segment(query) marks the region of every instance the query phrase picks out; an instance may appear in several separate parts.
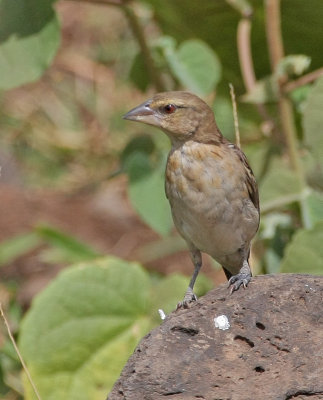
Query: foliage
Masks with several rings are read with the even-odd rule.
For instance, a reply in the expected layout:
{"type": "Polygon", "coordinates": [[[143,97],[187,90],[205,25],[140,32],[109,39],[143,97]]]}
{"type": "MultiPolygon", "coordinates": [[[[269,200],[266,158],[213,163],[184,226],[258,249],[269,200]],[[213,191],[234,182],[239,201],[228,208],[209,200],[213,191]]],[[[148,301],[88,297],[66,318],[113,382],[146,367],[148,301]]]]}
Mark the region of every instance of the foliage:
{"type": "MultiPolygon", "coordinates": [[[[219,127],[230,140],[234,142],[234,128],[228,83],[233,83],[237,97],[242,147],[249,159],[259,184],[262,218],[253,256],[258,272],[302,272],[322,274],[323,161],[323,79],[320,73],[323,63],[321,25],[323,10],[320,0],[284,0],[281,4],[282,33],[264,27],[272,20],[267,7],[272,1],[205,0],[202,5],[194,0],[188,0],[184,3],[167,0],[110,1],[91,16],[90,6],[82,12],[90,14],[87,21],[73,36],[85,43],[83,52],[74,44],[64,54],[71,32],[63,29],[63,43],[57,62],[49,69],[60,43],[61,27],[52,1],[0,0],[0,12],[3,22],[0,28],[0,89],[5,90],[17,87],[16,91],[2,92],[0,122],[4,128],[0,144],[22,165],[24,182],[31,186],[56,187],[70,193],[78,190],[94,191],[102,181],[124,173],[128,178],[128,193],[131,204],[142,220],[162,237],[159,241],[143,248],[141,253],[147,261],[183,249],[183,242],[171,233],[173,225],[164,192],[163,175],[169,144],[162,134],[150,128],[128,124],[121,119],[122,114],[158,90],[190,90],[204,97],[213,107],[219,127]],[[274,34],[285,50],[279,59],[274,59],[270,49],[274,42],[274,34]],[[116,25],[113,17],[106,24],[105,9],[122,15],[116,25]],[[243,61],[249,45],[252,57],[247,70],[243,61]],[[20,86],[38,80],[45,73],[40,90],[36,85],[20,86]],[[92,26],[93,37],[87,38],[86,26],[92,26]],[[246,75],[255,77],[251,84],[246,81],[246,75]],[[102,37],[96,32],[101,25],[102,37]]],[[[102,255],[90,246],[50,225],[41,225],[26,233],[7,240],[0,245],[0,265],[4,265],[37,248],[43,261],[64,264],[83,263],[64,270],[36,299],[23,321],[20,333],[20,345],[43,398],[103,398],[140,337],[158,323],[157,308],[171,311],[187,283],[183,277],[173,276],[162,278],[147,274],[140,265],[102,255]]],[[[19,385],[8,379],[17,368],[17,363],[6,341],[0,359],[0,393],[6,395],[10,386],[19,394],[19,385]]],[[[33,398],[29,384],[24,380],[27,398],[33,398]]]]}
{"type": "Polygon", "coordinates": [[[323,148],[323,135],[320,134],[322,127],[322,116],[323,94],[323,77],[321,77],[313,86],[309,93],[306,101],[304,107],[303,118],[304,140],[305,144],[309,147],[311,154],[318,162],[322,162],[323,148]]]}
{"type": "Polygon", "coordinates": [[[0,266],[12,262],[17,258],[43,245],[47,245],[49,247],[44,248],[40,255],[41,259],[50,263],[73,263],[93,259],[98,257],[99,253],[86,244],[81,242],[75,238],[51,226],[39,225],[31,232],[16,236],[5,241],[0,244],[0,266]]]}
{"type": "Polygon", "coordinates": [[[287,245],[284,259],[281,266],[282,272],[294,272],[301,273],[322,274],[323,266],[323,250],[322,246],[323,234],[323,221],[319,222],[311,229],[303,229],[298,231],[293,237],[292,241],[287,245]]]}
{"type": "MultiPolygon", "coordinates": [[[[100,399],[104,398],[118,376],[124,364],[141,337],[154,327],[158,322],[158,308],[162,308],[167,313],[174,309],[179,292],[185,292],[187,285],[187,279],[174,275],[161,279],[151,279],[146,271],[137,263],[130,263],[111,257],[106,257],[89,263],[84,263],[67,269],[47,288],[35,300],[31,309],[27,314],[21,327],[20,340],[20,348],[28,364],[31,373],[37,383],[39,391],[43,399],[100,399]]],[[[26,380],[26,400],[33,398],[33,393],[26,380]]]]}
{"type": "Polygon", "coordinates": [[[0,89],[8,89],[38,79],[50,65],[58,49],[60,38],[60,31],[57,17],[52,6],[53,0],[46,0],[39,3],[37,0],[19,0],[14,3],[9,0],[2,0],[0,4],[0,13],[2,17],[2,21],[0,29],[0,89]]]}

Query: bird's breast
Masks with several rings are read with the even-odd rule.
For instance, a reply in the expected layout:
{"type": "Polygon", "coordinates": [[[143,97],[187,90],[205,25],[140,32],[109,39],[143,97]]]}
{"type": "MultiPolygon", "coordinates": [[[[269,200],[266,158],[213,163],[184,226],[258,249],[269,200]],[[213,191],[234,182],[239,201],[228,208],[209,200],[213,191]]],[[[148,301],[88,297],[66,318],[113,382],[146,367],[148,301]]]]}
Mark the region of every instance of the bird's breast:
{"type": "Polygon", "coordinates": [[[251,239],[257,229],[256,219],[252,217],[250,234],[247,233],[248,224],[245,217],[250,201],[248,192],[243,177],[244,172],[237,158],[224,153],[231,150],[226,148],[222,149],[218,146],[199,143],[191,141],[186,143],[182,146],[170,152],[167,163],[165,188],[171,207],[175,225],[184,238],[194,244],[197,248],[210,254],[219,252],[230,253],[247,241],[251,239]]]}
{"type": "Polygon", "coordinates": [[[185,208],[211,218],[223,216],[225,219],[225,211],[234,207],[236,202],[241,203],[244,198],[248,198],[248,193],[244,184],[243,179],[240,179],[239,164],[235,165],[236,160],[223,154],[223,150],[214,145],[210,145],[193,142],[188,142],[181,147],[172,151],[169,156],[166,169],[166,193],[172,206],[180,205],[185,208]],[[212,211],[212,215],[208,214],[212,211]]]}

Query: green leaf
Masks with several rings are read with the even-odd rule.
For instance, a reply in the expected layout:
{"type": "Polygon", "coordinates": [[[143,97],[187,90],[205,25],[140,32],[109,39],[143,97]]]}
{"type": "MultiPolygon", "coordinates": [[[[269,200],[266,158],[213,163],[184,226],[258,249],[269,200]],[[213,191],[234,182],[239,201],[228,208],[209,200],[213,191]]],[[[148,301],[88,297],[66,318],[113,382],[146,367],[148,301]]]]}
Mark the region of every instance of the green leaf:
{"type": "MultiPolygon", "coordinates": [[[[211,48],[215,50],[220,59],[223,66],[223,85],[227,91],[227,82],[232,82],[238,94],[244,90],[241,74],[236,42],[237,28],[241,15],[232,8],[229,3],[234,4],[239,7],[241,2],[236,0],[204,0],[201,7],[201,2],[194,0],[185,0],[185,8],[182,1],[164,0],[146,0],[154,9],[154,16],[163,32],[174,37],[179,43],[193,37],[205,41],[211,48]]],[[[305,54],[311,58],[311,71],[322,67],[322,59],[323,37],[321,33],[321,22],[323,18],[322,0],[311,0],[310,4],[303,0],[283,0],[281,4],[281,15],[285,54],[305,54]]],[[[251,38],[252,53],[256,76],[260,78],[270,74],[270,66],[267,47],[266,33],[264,27],[264,5],[263,1],[250,0],[248,3],[253,7],[251,38]]]]}
{"type": "Polygon", "coordinates": [[[32,250],[41,244],[41,240],[36,233],[28,233],[26,234],[19,235],[4,241],[0,245],[0,266],[9,263],[13,261],[20,256],[32,250]]]}
{"type": "Polygon", "coordinates": [[[323,120],[323,77],[322,77],[316,81],[312,88],[308,96],[304,107],[303,120],[304,136],[304,140],[310,149],[314,157],[322,164],[323,156],[323,136],[322,132],[323,120]]]}
{"type": "Polygon", "coordinates": [[[225,137],[233,142],[235,139],[234,119],[233,116],[232,103],[226,98],[217,96],[213,104],[213,109],[216,121],[219,128],[225,137]]]}
{"type": "Polygon", "coordinates": [[[323,221],[314,226],[313,228],[308,230],[304,229],[298,231],[293,237],[291,242],[286,248],[284,257],[281,266],[281,272],[305,273],[323,275],[323,221]]]}
{"type": "MultiPolygon", "coordinates": [[[[157,324],[161,322],[157,312],[160,307],[167,313],[175,309],[177,303],[182,297],[187,289],[188,279],[178,275],[174,275],[164,278],[152,279],[138,264],[128,262],[112,257],[106,257],[99,260],[68,268],[61,272],[55,280],[41,293],[34,300],[31,307],[22,321],[19,339],[19,346],[34,381],[43,399],[50,400],[70,399],[85,400],[100,400],[105,397],[119,375],[123,366],[140,339],[157,324]]],[[[204,294],[210,287],[210,282],[202,276],[197,279],[197,294],[204,294]]],[[[30,385],[25,377],[24,382],[26,400],[35,399],[30,385]]]]}
{"type": "Polygon", "coordinates": [[[53,249],[49,249],[43,252],[43,257],[49,262],[57,262],[70,263],[79,262],[92,259],[97,258],[100,254],[86,244],[79,241],[72,236],[66,234],[55,228],[48,226],[37,226],[36,231],[41,238],[48,243],[53,247],[53,249]]]}
{"type": "Polygon", "coordinates": [[[221,78],[221,65],[217,56],[211,48],[205,43],[199,40],[187,40],[180,45],[176,51],[174,41],[164,41],[165,46],[164,53],[166,59],[173,74],[185,88],[199,95],[206,95],[212,92],[221,78]]]}
{"type": "MultiPolygon", "coordinates": [[[[148,275],[138,264],[130,263],[114,258],[108,257],[99,261],[81,265],[64,270],[33,302],[32,306],[22,322],[19,340],[20,348],[42,398],[48,400],[55,399],[100,400],[104,398],[118,376],[124,364],[141,337],[152,327],[152,323],[147,317],[150,289],[150,280],[148,275]]],[[[34,399],[29,383],[25,379],[26,400],[34,399]]]]}
{"type": "Polygon", "coordinates": [[[297,201],[299,201],[301,194],[301,184],[295,172],[288,168],[288,167],[282,160],[274,159],[269,170],[259,185],[260,197],[260,207],[263,212],[297,201]]]}
{"type": "Polygon", "coordinates": [[[309,67],[311,62],[311,58],[305,55],[298,54],[300,55],[289,55],[280,60],[276,68],[275,73],[276,77],[281,77],[287,75],[291,76],[296,75],[300,75],[304,73],[309,67]]]}
{"type": "Polygon", "coordinates": [[[128,168],[123,164],[127,163],[127,159],[133,155],[134,153],[141,152],[147,155],[148,155],[152,154],[155,148],[155,144],[151,137],[148,135],[143,135],[137,136],[131,139],[127,144],[123,150],[120,157],[121,165],[122,163],[124,168],[128,168]]]}
{"type": "Polygon", "coordinates": [[[60,39],[60,32],[59,23],[55,12],[52,6],[52,0],[45,0],[41,1],[37,0],[0,0],[0,7],[1,22],[0,29],[0,89],[9,89],[36,80],[41,76],[51,63],[59,45],[60,39]]]}
{"type": "Polygon", "coordinates": [[[265,103],[269,103],[277,101],[278,97],[278,92],[279,90],[277,81],[275,76],[270,76],[260,80],[256,82],[252,90],[241,97],[241,99],[243,102],[259,104],[265,103]]]}
{"type": "Polygon", "coordinates": [[[311,191],[307,197],[305,199],[309,216],[311,224],[313,224],[313,225],[318,222],[323,221],[323,194],[315,191],[311,191]]]}
{"type": "Polygon", "coordinates": [[[162,235],[165,235],[169,233],[173,225],[170,208],[164,190],[164,173],[165,167],[163,161],[152,170],[147,154],[140,152],[134,152],[127,160],[126,166],[129,177],[129,196],[132,204],[142,219],[156,231],[162,235]]]}

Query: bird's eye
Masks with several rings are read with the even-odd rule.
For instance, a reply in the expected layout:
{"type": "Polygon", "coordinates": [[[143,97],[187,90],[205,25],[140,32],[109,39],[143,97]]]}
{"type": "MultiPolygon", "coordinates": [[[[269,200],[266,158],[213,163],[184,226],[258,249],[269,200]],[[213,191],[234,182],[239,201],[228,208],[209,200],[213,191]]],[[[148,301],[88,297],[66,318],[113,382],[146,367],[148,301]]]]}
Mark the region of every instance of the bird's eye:
{"type": "Polygon", "coordinates": [[[176,108],[177,107],[173,104],[167,104],[164,108],[164,112],[168,114],[171,114],[175,112],[176,108]]]}

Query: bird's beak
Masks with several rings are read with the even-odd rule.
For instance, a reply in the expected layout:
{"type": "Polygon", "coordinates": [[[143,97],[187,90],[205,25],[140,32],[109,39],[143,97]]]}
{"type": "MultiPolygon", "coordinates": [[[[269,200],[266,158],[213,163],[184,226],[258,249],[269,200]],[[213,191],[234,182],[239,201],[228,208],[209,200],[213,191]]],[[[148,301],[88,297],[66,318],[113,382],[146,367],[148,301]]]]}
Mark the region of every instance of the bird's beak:
{"type": "Polygon", "coordinates": [[[123,118],[124,119],[141,122],[145,123],[150,125],[159,126],[159,122],[156,113],[153,109],[150,108],[150,103],[151,102],[147,101],[146,102],[134,108],[124,115],[123,118]]]}

